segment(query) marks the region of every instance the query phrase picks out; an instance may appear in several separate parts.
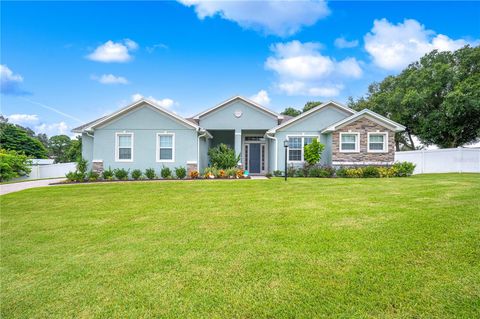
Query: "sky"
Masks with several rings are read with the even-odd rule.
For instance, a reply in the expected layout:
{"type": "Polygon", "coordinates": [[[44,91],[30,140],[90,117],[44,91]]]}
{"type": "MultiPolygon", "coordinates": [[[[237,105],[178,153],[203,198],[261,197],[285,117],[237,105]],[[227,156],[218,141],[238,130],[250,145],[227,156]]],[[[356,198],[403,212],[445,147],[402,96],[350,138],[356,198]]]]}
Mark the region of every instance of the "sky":
{"type": "Polygon", "coordinates": [[[1,80],[1,113],[12,122],[30,127],[39,133],[74,135],[69,131],[78,125],[110,113],[142,97],[148,98],[182,116],[190,116],[215,105],[235,95],[242,95],[278,112],[288,107],[302,108],[305,102],[334,100],[345,104],[349,96],[358,97],[365,94],[370,83],[398,73],[409,64],[431,50],[455,50],[467,44],[480,45],[480,4],[476,2],[424,2],[268,1],[224,1],[182,0],[168,2],[160,1],[134,2],[122,1],[46,2],[4,1],[0,2],[1,26],[0,70],[1,80]]]}

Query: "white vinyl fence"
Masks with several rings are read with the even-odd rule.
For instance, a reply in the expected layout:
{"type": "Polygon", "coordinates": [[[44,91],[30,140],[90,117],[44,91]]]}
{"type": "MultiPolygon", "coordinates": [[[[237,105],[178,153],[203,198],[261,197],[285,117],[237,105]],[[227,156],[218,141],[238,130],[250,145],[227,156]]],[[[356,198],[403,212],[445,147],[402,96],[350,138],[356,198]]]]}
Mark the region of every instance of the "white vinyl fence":
{"type": "Polygon", "coordinates": [[[449,149],[423,150],[398,152],[395,153],[395,161],[407,161],[416,164],[414,174],[429,173],[439,173],[456,172],[460,173],[467,172],[473,172],[480,173],[480,149],[456,148],[451,148],[449,149]]]}
{"type": "Polygon", "coordinates": [[[29,167],[31,167],[31,171],[29,175],[18,178],[17,180],[28,180],[39,179],[50,178],[65,177],[65,174],[71,171],[76,171],[76,165],[75,161],[70,163],[64,163],[44,165],[33,165],[29,167]]]}

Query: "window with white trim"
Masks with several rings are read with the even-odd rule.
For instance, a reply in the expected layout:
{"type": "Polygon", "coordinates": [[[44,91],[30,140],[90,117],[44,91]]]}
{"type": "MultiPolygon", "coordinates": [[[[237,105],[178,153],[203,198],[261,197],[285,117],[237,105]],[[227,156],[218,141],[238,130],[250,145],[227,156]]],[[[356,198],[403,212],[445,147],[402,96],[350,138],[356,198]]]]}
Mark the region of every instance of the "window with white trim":
{"type": "Polygon", "coordinates": [[[116,161],[133,161],[133,133],[116,133],[116,161]]]}
{"type": "Polygon", "coordinates": [[[297,161],[298,162],[303,162],[304,160],[304,147],[309,144],[315,139],[319,138],[315,137],[293,136],[288,137],[289,144],[288,151],[288,161],[293,162],[297,161]]]}
{"type": "Polygon", "coordinates": [[[368,152],[386,152],[387,150],[387,133],[368,133],[368,152]]]}
{"type": "Polygon", "coordinates": [[[340,133],[340,151],[343,152],[359,152],[359,133],[340,133]]]}
{"type": "Polygon", "coordinates": [[[173,162],[174,160],[174,134],[172,133],[158,133],[157,136],[157,162],[173,162]]]}

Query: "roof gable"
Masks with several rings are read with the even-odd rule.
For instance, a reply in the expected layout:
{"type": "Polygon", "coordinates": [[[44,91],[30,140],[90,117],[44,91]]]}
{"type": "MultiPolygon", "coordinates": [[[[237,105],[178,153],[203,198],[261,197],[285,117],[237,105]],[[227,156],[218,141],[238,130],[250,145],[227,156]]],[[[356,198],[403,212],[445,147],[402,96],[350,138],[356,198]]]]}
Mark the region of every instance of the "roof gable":
{"type": "Polygon", "coordinates": [[[329,106],[332,106],[338,108],[343,111],[344,111],[349,114],[355,114],[355,111],[337,102],[333,101],[328,101],[309,110],[297,116],[292,118],[289,120],[285,121],[281,124],[269,130],[268,133],[274,133],[277,131],[287,127],[310,116],[310,115],[314,114],[323,109],[329,106]]]}
{"type": "Polygon", "coordinates": [[[396,132],[400,132],[405,130],[404,126],[385,117],[379,114],[368,109],[365,109],[352,115],[346,118],[331,125],[321,132],[326,133],[332,132],[359,119],[363,117],[367,117],[382,126],[390,128],[396,132]]]}
{"type": "Polygon", "coordinates": [[[193,123],[187,120],[164,108],[157,105],[153,102],[146,99],[141,99],[107,116],[98,119],[76,128],[71,131],[79,133],[85,131],[91,131],[97,128],[105,125],[115,120],[120,117],[129,113],[137,108],[145,106],[145,104],[149,106],[155,110],[169,117],[185,126],[198,130],[199,130],[199,127],[193,123]]]}
{"type": "Polygon", "coordinates": [[[282,116],[275,112],[266,108],[255,102],[244,97],[240,96],[235,96],[215,106],[192,117],[193,119],[197,120],[222,108],[237,100],[243,101],[246,104],[251,107],[278,119],[278,118],[282,118],[282,116]]]}

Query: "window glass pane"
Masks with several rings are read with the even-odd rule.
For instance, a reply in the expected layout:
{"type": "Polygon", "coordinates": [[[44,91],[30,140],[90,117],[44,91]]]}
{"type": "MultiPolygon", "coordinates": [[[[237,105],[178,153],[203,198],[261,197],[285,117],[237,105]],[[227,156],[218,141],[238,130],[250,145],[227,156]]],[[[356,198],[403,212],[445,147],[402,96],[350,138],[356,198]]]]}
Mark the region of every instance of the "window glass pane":
{"type": "Polygon", "coordinates": [[[290,137],[289,140],[289,148],[301,148],[302,146],[302,138],[298,137],[290,137]]]}
{"type": "Polygon", "coordinates": [[[356,139],[356,136],[358,135],[350,134],[343,134],[341,139],[342,143],[344,142],[355,143],[356,139]]]}
{"type": "Polygon", "coordinates": [[[172,146],[173,137],[170,135],[161,135],[159,136],[160,140],[160,148],[171,148],[172,146]]]}
{"type": "Polygon", "coordinates": [[[173,155],[172,149],[170,148],[163,148],[161,149],[160,150],[160,160],[169,160],[173,159],[172,155],[173,155]]]}
{"type": "Polygon", "coordinates": [[[306,145],[311,144],[314,138],[312,137],[305,137],[304,140],[304,145],[306,145]]]}
{"type": "Polygon", "coordinates": [[[119,147],[131,147],[131,136],[129,135],[119,135],[118,137],[118,141],[119,147]]]}
{"type": "Polygon", "coordinates": [[[370,135],[370,142],[375,143],[375,142],[379,143],[383,143],[384,139],[384,135],[370,135]]]}
{"type": "Polygon", "coordinates": [[[301,161],[301,150],[295,150],[290,149],[289,152],[289,160],[292,161],[301,161]]]}
{"type": "Polygon", "coordinates": [[[119,148],[119,159],[123,160],[127,160],[131,159],[131,148],[119,148]]]}
{"type": "Polygon", "coordinates": [[[370,143],[369,146],[370,149],[373,150],[382,150],[384,149],[383,145],[384,147],[383,143],[370,143]]]}
{"type": "Polygon", "coordinates": [[[355,150],[355,143],[343,143],[341,144],[342,150],[355,150]]]}

